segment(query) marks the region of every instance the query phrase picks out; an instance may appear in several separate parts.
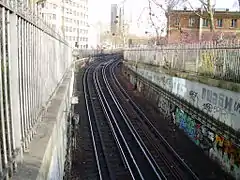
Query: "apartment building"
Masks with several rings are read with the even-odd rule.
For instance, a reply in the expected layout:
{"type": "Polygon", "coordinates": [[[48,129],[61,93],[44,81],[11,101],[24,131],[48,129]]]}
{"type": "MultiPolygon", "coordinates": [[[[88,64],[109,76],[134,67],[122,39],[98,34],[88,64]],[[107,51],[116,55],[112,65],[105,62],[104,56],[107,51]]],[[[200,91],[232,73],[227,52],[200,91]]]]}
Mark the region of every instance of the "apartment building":
{"type": "Polygon", "coordinates": [[[212,39],[212,38],[216,39],[227,39],[238,38],[240,31],[240,12],[233,12],[228,9],[215,9],[214,14],[214,31],[213,38],[210,30],[210,22],[207,13],[202,11],[199,9],[195,11],[185,9],[183,10],[175,10],[171,12],[168,21],[168,43],[173,43],[186,42],[186,43],[202,41],[208,41],[212,39]]]}
{"type": "Polygon", "coordinates": [[[88,31],[89,27],[88,22],[88,0],[47,0],[42,3],[41,13],[43,18],[47,20],[52,27],[54,29],[61,34],[63,34],[70,45],[74,46],[73,47],[77,46],[80,48],[88,48],[88,31]]]}

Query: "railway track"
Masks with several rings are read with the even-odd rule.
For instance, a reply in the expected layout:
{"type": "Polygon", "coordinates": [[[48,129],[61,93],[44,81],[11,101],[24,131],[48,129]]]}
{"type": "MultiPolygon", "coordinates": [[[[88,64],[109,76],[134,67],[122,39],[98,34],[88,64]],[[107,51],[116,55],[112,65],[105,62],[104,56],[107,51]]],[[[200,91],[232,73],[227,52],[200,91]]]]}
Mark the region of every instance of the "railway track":
{"type": "Polygon", "coordinates": [[[97,172],[88,172],[95,174],[89,177],[97,176],[95,179],[147,179],[155,180],[156,179],[162,179],[164,176],[149,153],[149,152],[139,141],[139,137],[136,137],[134,130],[125,122],[121,120],[126,118],[124,112],[119,109],[119,105],[114,100],[111,93],[107,90],[106,78],[103,73],[105,68],[108,64],[106,63],[102,63],[98,66],[91,66],[86,72],[84,78],[84,88],[85,100],[88,117],[90,133],[91,131],[92,147],[96,163],[97,172]]]}
{"type": "MultiPolygon", "coordinates": [[[[91,178],[89,179],[98,179],[102,180],[115,179],[131,179],[130,174],[127,169],[123,160],[122,159],[121,149],[119,149],[118,141],[117,141],[110,125],[109,125],[107,117],[105,115],[104,108],[99,100],[98,88],[96,82],[96,72],[99,67],[93,66],[86,71],[84,79],[84,86],[85,100],[87,112],[92,141],[92,150],[94,153],[95,160],[97,168],[97,172],[98,173],[94,172],[95,178],[91,178]]],[[[90,174],[89,175],[91,177],[93,176],[90,174]]]]}
{"type": "Polygon", "coordinates": [[[125,110],[129,117],[129,121],[136,130],[136,131],[142,139],[143,143],[146,145],[156,162],[159,166],[163,172],[163,173],[167,179],[199,179],[197,176],[180,157],[168,143],[150,121],[138,107],[131,99],[121,85],[117,79],[114,73],[114,69],[118,63],[114,63],[105,68],[109,70],[104,71],[108,77],[109,84],[111,84],[111,88],[114,89],[115,94],[118,96],[118,99],[123,106],[125,110]]]}
{"type": "Polygon", "coordinates": [[[87,141],[89,145],[88,150],[92,149],[92,154],[87,161],[92,167],[85,166],[87,175],[82,179],[98,179],[103,180],[114,179],[122,179],[126,180],[131,179],[141,180],[148,179],[155,180],[176,179],[198,179],[198,178],[171,147],[127,94],[121,86],[114,74],[114,69],[118,63],[111,61],[96,63],[89,66],[84,75],[83,81],[85,102],[88,119],[88,123],[89,137],[87,141]]]}
{"type": "Polygon", "coordinates": [[[163,173],[162,175],[161,169],[158,168],[154,160],[145,146],[141,143],[139,138],[136,134],[133,128],[129,125],[127,121],[125,112],[121,109],[119,104],[114,97],[114,93],[110,91],[109,86],[109,85],[106,80],[107,78],[104,73],[106,65],[101,70],[101,75],[100,75],[98,80],[99,84],[102,88],[101,87],[102,94],[108,106],[109,111],[111,111],[110,113],[113,117],[113,122],[118,130],[119,134],[121,137],[126,148],[127,152],[131,158],[128,158],[131,163],[132,160],[131,167],[134,177],[134,179],[152,179],[150,180],[159,179],[165,179],[163,173]]]}

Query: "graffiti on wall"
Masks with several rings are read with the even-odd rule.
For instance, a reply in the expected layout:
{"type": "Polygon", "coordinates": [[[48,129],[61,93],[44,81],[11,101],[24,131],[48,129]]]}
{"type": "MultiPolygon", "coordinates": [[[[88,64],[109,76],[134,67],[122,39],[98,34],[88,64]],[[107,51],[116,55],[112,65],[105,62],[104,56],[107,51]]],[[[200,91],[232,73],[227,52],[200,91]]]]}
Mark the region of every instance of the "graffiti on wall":
{"type": "Polygon", "coordinates": [[[172,86],[173,86],[172,82],[172,78],[166,76],[162,76],[160,79],[160,81],[163,87],[167,87],[168,90],[172,90],[172,86]]]}
{"type": "MultiPolygon", "coordinates": [[[[221,165],[224,170],[233,175],[236,179],[240,179],[240,148],[233,144],[231,140],[225,138],[217,134],[207,127],[196,120],[195,116],[191,116],[178,107],[171,107],[169,102],[165,99],[163,97],[159,97],[158,102],[158,106],[161,112],[169,116],[173,115],[175,122],[176,126],[180,129],[196,144],[204,150],[212,159],[216,161],[221,165]]],[[[212,115],[217,119],[219,119],[222,121],[229,121],[235,117],[235,121],[239,120],[240,114],[240,101],[239,96],[231,92],[227,92],[222,90],[218,88],[213,88],[209,87],[182,79],[176,78],[172,78],[174,88],[172,93],[175,89],[178,96],[181,91],[181,96],[190,102],[195,106],[212,115]]],[[[152,78],[157,80],[157,75],[152,78]]],[[[158,80],[161,81],[160,77],[158,80]]]]}
{"type": "Polygon", "coordinates": [[[226,110],[226,111],[240,114],[240,103],[238,99],[236,100],[231,97],[227,96],[222,93],[213,92],[211,89],[202,88],[202,100],[204,100],[216,107],[226,110]]]}
{"type": "Polygon", "coordinates": [[[159,73],[149,70],[139,68],[137,73],[143,73],[142,76],[146,78],[150,81],[178,96],[184,99],[189,102],[194,106],[214,117],[215,119],[219,120],[227,125],[232,127],[236,130],[240,130],[240,120],[239,122],[240,114],[240,101],[239,94],[232,92],[223,90],[219,88],[214,87],[210,87],[206,85],[199,83],[194,82],[181,78],[175,77],[171,77],[165,74],[159,73]]]}
{"type": "Polygon", "coordinates": [[[182,110],[180,108],[176,108],[175,115],[176,121],[176,125],[185,132],[190,139],[198,145],[205,149],[209,149],[211,145],[211,141],[213,141],[213,134],[208,128],[204,126],[198,121],[197,121],[190,116],[182,110]]]}
{"type": "Polygon", "coordinates": [[[198,92],[194,91],[195,90],[190,90],[189,92],[189,96],[192,103],[193,104],[197,106],[198,106],[199,97],[198,96],[198,92]]]}
{"type": "Polygon", "coordinates": [[[165,118],[170,118],[172,115],[172,113],[175,109],[175,105],[173,104],[168,100],[162,96],[160,94],[158,101],[158,105],[159,111],[163,114],[165,118]]]}
{"type": "Polygon", "coordinates": [[[137,72],[144,77],[150,81],[151,81],[157,85],[158,85],[163,88],[169,91],[171,91],[173,87],[172,80],[173,79],[169,76],[155,72],[144,69],[142,69],[138,68],[137,72]]]}
{"type": "Polygon", "coordinates": [[[222,168],[237,179],[239,179],[240,177],[240,148],[236,147],[231,141],[221,136],[216,134],[211,130],[207,127],[202,124],[198,121],[191,117],[186,113],[184,111],[177,107],[175,112],[176,124],[180,129],[184,131],[189,138],[196,144],[204,150],[209,156],[212,159],[220,164],[222,168]]]}
{"type": "Polygon", "coordinates": [[[184,98],[185,95],[187,91],[186,84],[186,80],[178,78],[174,78],[176,77],[172,78],[173,80],[173,84],[172,82],[173,86],[172,93],[173,93],[178,96],[180,96],[184,98]]]}
{"type": "Polygon", "coordinates": [[[218,93],[206,88],[202,88],[201,97],[202,101],[207,102],[202,105],[202,110],[208,113],[208,114],[212,114],[215,115],[216,118],[230,126],[233,126],[232,121],[232,116],[239,116],[240,114],[240,102],[238,99],[236,100],[231,97],[226,95],[222,93],[218,93]]]}
{"type": "Polygon", "coordinates": [[[235,145],[229,140],[224,137],[219,135],[215,135],[215,137],[213,145],[209,152],[209,154],[210,158],[218,162],[224,170],[230,174],[237,179],[239,179],[240,177],[240,148],[235,145]]]}

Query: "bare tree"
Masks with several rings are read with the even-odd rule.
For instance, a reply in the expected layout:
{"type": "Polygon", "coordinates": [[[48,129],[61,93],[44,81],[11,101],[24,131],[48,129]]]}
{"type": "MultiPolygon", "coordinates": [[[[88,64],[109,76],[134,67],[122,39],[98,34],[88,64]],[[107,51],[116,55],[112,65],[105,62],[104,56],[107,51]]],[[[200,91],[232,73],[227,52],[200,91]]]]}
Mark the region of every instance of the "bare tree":
{"type": "Polygon", "coordinates": [[[189,1],[190,0],[184,0],[184,3],[187,3],[194,12],[196,14],[200,17],[203,18],[205,18],[204,13],[207,13],[207,17],[205,17],[209,20],[210,24],[210,31],[213,32],[214,32],[215,28],[214,21],[214,10],[215,4],[211,1],[213,0],[198,0],[201,4],[202,9],[203,7],[203,12],[200,13],[195,11],[193,7],[189,1]]]}
{"type": "Polygon", "coordinates": [[[168,34],[167,32],[168,36],[170,36],[170,32],[169,34],[170,28],[170,15],[172,10],[183,2],[183,0],[149,0],[149,4],[151,1],[152,3],[163,11],[167,19],[168,23],[167,22],[168,26],[167,28],[168,34]]]}
{"type": "Polygon", "coordinates": [[[160,44],[159,39],[160,38],[159,35],[159,30],[158,26],[154,23],[153,19],[153,15],[154,17],[155,15],[152,10],[152,5],[150,0],[148,2],[149,13],[149,17],[151,24],[151,25],[154,29],[156,34],[156,45],[159,45],[160,44]]]}
{"type": "Polygon", "coordinates": [[[238,7],[239,12],[240,10],[240,0],[236,0],[233,5],[233,8],[238,7]]]}

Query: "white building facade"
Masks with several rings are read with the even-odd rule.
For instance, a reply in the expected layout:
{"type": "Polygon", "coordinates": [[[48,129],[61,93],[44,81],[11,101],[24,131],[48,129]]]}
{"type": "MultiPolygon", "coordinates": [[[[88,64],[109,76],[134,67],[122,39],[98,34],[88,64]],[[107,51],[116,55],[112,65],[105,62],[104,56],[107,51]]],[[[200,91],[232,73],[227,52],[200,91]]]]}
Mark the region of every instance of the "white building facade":
{"type": "Polygon", "coordinates": [[[43,4],[41,9],[42,17],[49,22],[49,23],[59,34],[63,34],[71,46],[75,47],[77,44],[79,48],[88,48],[88,31],[89,27],[88,22],[88,0],[46,0],[43,4]]]}

